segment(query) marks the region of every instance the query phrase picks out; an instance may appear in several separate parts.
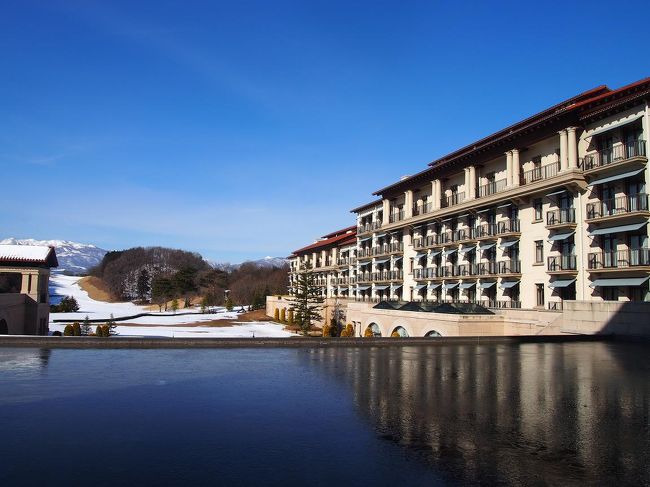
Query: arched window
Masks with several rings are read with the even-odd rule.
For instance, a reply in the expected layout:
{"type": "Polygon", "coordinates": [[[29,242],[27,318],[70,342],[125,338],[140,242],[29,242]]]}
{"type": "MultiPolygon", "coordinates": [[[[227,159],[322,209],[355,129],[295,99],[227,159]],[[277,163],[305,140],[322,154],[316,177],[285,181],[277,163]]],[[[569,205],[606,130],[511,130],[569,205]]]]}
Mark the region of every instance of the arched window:
{"type": "Polygon", "coordinates": [[[441,337],[442,335],[438,332],[435,330],[431,330],[425,334],[425,337],[432,338],[437,337],[441,337]]]}
{"type": "Polygon", "coordinates": [[[391,337],[402,337],[400,338],[408,337],[409,335],[407,331],[404,327],[400,326],[399,326],[395,328],[391,334],[391,337]]]}

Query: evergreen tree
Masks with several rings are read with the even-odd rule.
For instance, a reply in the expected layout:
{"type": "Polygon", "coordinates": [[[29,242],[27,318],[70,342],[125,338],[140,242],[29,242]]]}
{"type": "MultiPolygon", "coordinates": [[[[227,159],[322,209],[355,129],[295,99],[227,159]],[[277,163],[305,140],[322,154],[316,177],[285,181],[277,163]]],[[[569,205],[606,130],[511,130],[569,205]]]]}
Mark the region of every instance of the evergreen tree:
{"type": "Polygon", "coordinates": [[[163,277],[158,277],[153,279],[151,287],[152,300],[159,306],[159,311],[162,311],[163,304],[165,307],[165,312],[167,309],[167,303],[173,295],[174,291],[174,287],[171,279],[163,277]]]}
{"type": "Polygon", "coordinates": [[[91,331],[91,326],[90,321],[88,316],[87,315],[81,325],[81,334],[84,336],[90,335],[91,331]]]}
{"type": "Polygon", "coordinates": [[[110,317],[110,318],[106,325],[108,332],[105,332],[105,336],[109,336],[114,335],[118,332],[115,331],[116,325],[113,314],[111,312],[110,317]]]}
{"type": "Polygon", "coordinates": [[[234,304],[230,296],[228,296],[225,301],[225,306],[227,310],[228,311],[232,311],[233,309],[234,304]]]}
{"type": "Polygon", "coordinates": [[[142,268],[139,273],[137,280],[137,291],[138,297],[140,301],[144,301],[148,300],[151,289],[149,272],[144,268],[142,268]]]}
{"type": "Polygon", "coordinates": [[[320,289],[314,284],[315,278],[314,274],[310,266],[303,264],[298,271],[294,293],[290,298],[291,305],[289,309],[295,312],[296,323],[301,329],[304,334],[308,333],[314,322],[322,320],[321,312],[324,299],[320,293],[320,289]]]}
{"type": "Polygon", "coordinates": [[[177,299],[175,297],[172,301],[171,306],[172,311],[175,313],[179,308],[179,304],[177,299]]]}
{"type": "Polygon", "coordinates": [[[78,322],[74,322],[72,326],[73,326],[73,336],[81,336],[81,328],[79,323],[78,322]]]}

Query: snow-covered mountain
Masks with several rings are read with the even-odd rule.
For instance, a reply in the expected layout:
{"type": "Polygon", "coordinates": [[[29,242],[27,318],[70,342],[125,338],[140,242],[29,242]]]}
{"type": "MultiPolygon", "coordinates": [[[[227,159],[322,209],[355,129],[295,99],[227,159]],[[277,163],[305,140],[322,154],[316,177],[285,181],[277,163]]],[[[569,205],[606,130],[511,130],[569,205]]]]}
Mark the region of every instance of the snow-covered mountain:
{"type": "MultiPolygon", "coordinates": [[[[272,257],[268,256],[258,260],[254,260],[243,262],[246,263],[251,263],[256,264],[261,267],[269,268],[274,267],[281,267],[286,264],[288,264],[288,260],[284,258],[280,257],[272,257]]],[[[219,262],[209,261],[212,266],[216,269],[225,271],[230,272],[236,269],[243,264],[234,264],[219,262]]]]}
{"type": "Polygon", "coordinates": [[[0,244],[21,245],[43,245],[55,247],[59,266],[56,270],[58,272],[81,273],[85,273],[92,267],[100,263],[107,251],[91,244],[86,244],[63,240],[46,240],[24,239],[6,238],[8,239],[0,240],[0,244]]]}

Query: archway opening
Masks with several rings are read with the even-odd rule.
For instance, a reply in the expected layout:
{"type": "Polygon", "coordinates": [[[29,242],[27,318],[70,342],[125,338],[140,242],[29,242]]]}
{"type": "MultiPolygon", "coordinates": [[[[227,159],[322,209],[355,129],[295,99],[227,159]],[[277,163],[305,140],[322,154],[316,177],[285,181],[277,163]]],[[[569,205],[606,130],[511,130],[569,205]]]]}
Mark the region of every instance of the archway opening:
{"type": "Polygon", "coordinates": [[[391,337],[401,337],[399,338],[409,337],[409,335],[407,331],[404,327],[400,326],[397,326],[393,331],[391,334],[391,337]]]}
{"type": "Polygon", "coordinates": [[[0,335],[8,335],[8,325],[5,319],[0,319],[0,335]]]}
{"type": "Polygon", "coordinates": [[[371,323],[366,329],[364,333],[365,338],[366,337],[381,337],[381,331],[379,327],[380,326],[375,323],[371,323]]]}
{"type": "Polygon", "coordinates": [[[440,333],[435,330],[431,330],[425,334],[425,337],[432,338],[439,337],[443,336],[440,333]]]}

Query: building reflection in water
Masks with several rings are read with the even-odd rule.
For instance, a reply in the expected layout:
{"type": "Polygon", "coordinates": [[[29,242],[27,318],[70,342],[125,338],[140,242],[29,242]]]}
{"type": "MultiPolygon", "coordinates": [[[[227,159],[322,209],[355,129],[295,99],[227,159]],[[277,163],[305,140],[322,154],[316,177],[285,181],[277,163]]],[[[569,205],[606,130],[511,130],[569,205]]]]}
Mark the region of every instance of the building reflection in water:
{"type": "Polygon", "coordinates": [[[52,351],[49,349],[23,348],[0,348],[0,373],[3,371],[14,371],[21,370],[26,372],[31,371],[37,371],[42,372],[46,370],[49,363],[52,351]]]}
{"type": "Polygon", "coordinates": [[[617,484],[650,485],[650,382],[648,378],[650,355],[644,346],[602,343],[572,343],[566,344],[462,345],[360,349],[321,349],[312,351],[322,359],[323,370],[350,384],[359,413],[370,421],[380,437],[399,443],[414,455],[419,455],[452,481],[515,484],[617,484]]]}

